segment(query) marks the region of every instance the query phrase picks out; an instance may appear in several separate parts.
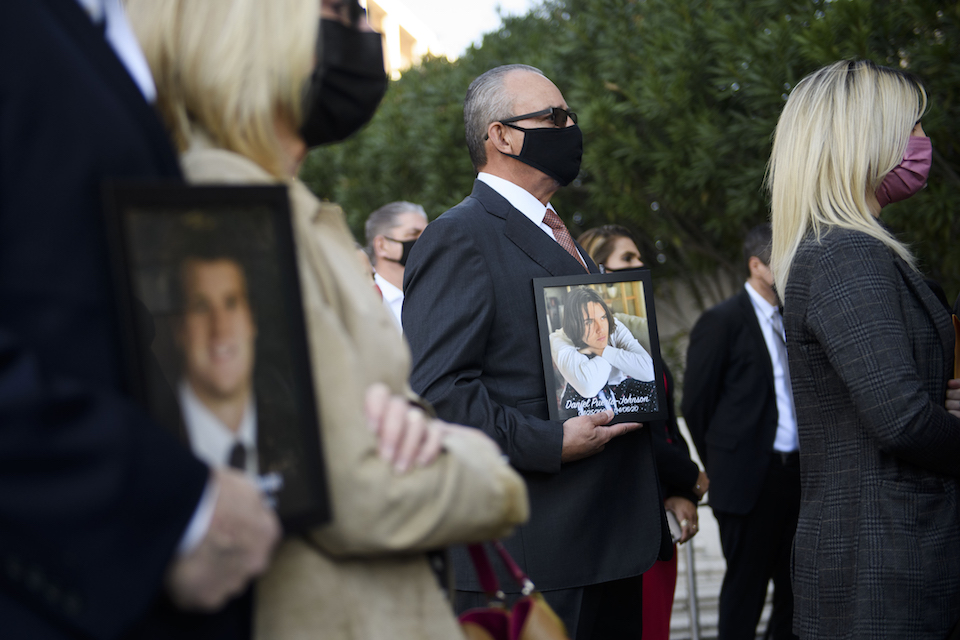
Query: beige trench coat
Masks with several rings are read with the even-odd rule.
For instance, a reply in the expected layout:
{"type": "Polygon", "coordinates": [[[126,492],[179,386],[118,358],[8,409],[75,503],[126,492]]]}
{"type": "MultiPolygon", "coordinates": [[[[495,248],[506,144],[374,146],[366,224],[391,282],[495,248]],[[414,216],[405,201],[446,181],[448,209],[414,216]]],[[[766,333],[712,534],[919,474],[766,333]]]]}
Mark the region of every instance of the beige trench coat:
{"type": "MultiPolygon", "coordinates": [[[[300,181],[292,180],[289,185],[296,248],[333,513],[332,522],[310,533],[322,554],[295,537],[283,541],[267,574],[258,581],[254,636],[259,640],[341,639],[444,640],[462,637],[450,608],[439,589],[423,551],[455,543],[502,537],[528,516],[525,484],[481,433],[464,430],[445,436],[445,452],[431,465],[398,476],[378,456],[375,436],[367,429],[362,408],[365,390],[374,382],[385,382],[395,393],[413,396],[408,386],[409,352],[357,261],[354,243],[339,207],[320,203],[300,181]]],[[[277,181],[252,162],[237,154],[212,147],[199,135],[182,158],[184,173],[192,183],[265,183],[277,181]]]]}

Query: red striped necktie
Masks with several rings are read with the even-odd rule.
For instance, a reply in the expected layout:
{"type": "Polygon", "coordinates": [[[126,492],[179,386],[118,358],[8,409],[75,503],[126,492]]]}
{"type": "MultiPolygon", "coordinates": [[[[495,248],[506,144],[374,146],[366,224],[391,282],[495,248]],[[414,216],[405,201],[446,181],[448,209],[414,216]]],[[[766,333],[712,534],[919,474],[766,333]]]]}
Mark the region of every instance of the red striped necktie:
{"type": "Polygon", "coordinates": [[[557,242],[589,272],[589,271],[582,257],[576,247],[573,239],[569,232],[560,218],[551,208],[547,208],[544,218],[544,223],[552,229],[557,242]]]}

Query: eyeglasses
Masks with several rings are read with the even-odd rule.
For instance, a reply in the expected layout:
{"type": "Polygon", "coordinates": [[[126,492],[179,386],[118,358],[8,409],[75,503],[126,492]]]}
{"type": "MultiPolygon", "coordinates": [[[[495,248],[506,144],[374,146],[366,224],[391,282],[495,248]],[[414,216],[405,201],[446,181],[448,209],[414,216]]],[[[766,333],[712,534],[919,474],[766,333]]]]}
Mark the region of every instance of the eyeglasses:
{"type": "Polygon", "coordinates": [[[554,126],[560,128],[565,127],[568,116],[576,125],[577,121],[577,115],[560,107],[552,107],[537,112],[511,117],[499,121],[503,124],[507,124],[530,118],[538,118],[543,116],[550,115],[554,126]]]}

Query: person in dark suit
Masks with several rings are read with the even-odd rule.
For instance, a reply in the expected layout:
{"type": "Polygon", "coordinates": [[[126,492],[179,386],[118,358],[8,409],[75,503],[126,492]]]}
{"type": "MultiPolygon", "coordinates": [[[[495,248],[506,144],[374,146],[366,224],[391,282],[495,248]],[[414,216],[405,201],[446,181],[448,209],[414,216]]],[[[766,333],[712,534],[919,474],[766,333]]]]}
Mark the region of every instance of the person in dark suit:
{"type": "Polygon", "coordinates": [[[102,217],[101,190],[105,179],[178,178],[177,160],[147,99],[153,84],[117,1],[13,0],[4,4],[0,36],[0,202],[0,469],[0,636],[17,639],[115,638],[132,631],[166,584],[171,600],[187,608],[215,608],[263,568],[279,528],[255,487],[237,474],[211,471],[180,446],[123,393],[122,363],[102,217]],[[215,539],[225,527],[237,532],[231,555],[215,539]]]}
{"type": "MultiPolygon", "coordinates": [[[[678,544],[684,544],[699,531],[697,505],[709,488],[709,478],[690,457],[688,445],[679,428],[674,398],[674,379],[665,361],[662,366],[665,382],[667,416],[665,420],[651,422],[646,426],[651,432],[660,483],[663,490],[665,510],[674,514],[681,529],[678,544]]],[[[674,545],[674,558],[659,561],[643,576],[643,637],[649,640],[668,640],[676,585],[678,561],[674,545]]],[[[596,262],[601,271],[607,273],[639,270],[644,266],[635,236],[630,230],[620,225],[609,224],[589,229],[579,236],[578,242],[596,262]]],[[[649,352],[649,335],[647,320],[616,313],[617,320],[626,325],[649,352]]]]}
{"type": "Polygon", "coordinates": [[[802,504],[793,548],[794,628],[802,638],[884,638],[941,639],[957,629],[960,612],[960,417],[949,412],[958,408],[950,383],[955,338],[949,314],[923,279],[910,252],[878,221],[883,205],[908,198],[924,187],[932,164],[932,145],[919,124],[928,102],[920,80],[898,68],[885,68],[868,61],[843,60],[820,69],[798,83],[788,99],[776,128],[770,166],[774,238],[772,262],[778,289],[784,292],[786,330],[798,420],[802,467],[802,504]]]}
{"type": "Polygon", "coordinates": [[[770,623],[774,639],[792,638],[793,597],[790,579],[790,552],[800,502],[799,463],[796,424],[781,318],[770,269],[771,227],[763,224],[751,230],[745,238],[743,254],[749,276],[741,292],[701,315],[690,335],[682,404],[683,413],[710,480],[710,503],[719,524],[722,546],[727,565],[720,596],[718,637],[723,640],[755,638],[770,579],[774,582],[774,607],[770,623]]]}
{"type": "MultiPolygon", "coordinates": [[[[670,550],[649,433],[635,424],[608,425],[610,412],[572,418],[562,423],[549,420],[532,279],[598,272],[596,266],[576,244],[550,204],[551,195],[577,177],[582,149],[582,136],[558,88],[533,67],[510,65],[489,70],[471,83],[464,106],[467,143],[478,175],[471,196],[427,226],[410,254],[405,273],[403,320],[414,363],[411,385],[434,405],[442,418],[481,429],[499,444],[528,483],[532,520],[504,543],[511,554],[525,568],[567,625],[572,638],[639,638],[642,576],[662,551],[668,558],[670,550]]],[[[484,599],[465,551],[454,550],[458,610],[482,604],[484,599]]],[[[518,592],[513,580],[502,574],[500,584],[518,592]]]]}

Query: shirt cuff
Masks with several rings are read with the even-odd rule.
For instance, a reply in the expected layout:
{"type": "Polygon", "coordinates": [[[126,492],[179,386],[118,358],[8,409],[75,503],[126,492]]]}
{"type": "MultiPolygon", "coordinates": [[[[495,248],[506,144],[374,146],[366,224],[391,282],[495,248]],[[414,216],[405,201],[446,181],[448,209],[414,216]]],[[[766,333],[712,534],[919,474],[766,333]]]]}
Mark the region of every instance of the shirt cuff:
{"type": "Polygon", "coordinates": [[[212,473],[207,481],[204,491],[177,547],[176,556],[181,557],[189,554],[196,548],[207,534],[214,513],[218,491],[218,486],[212,473]]]}

